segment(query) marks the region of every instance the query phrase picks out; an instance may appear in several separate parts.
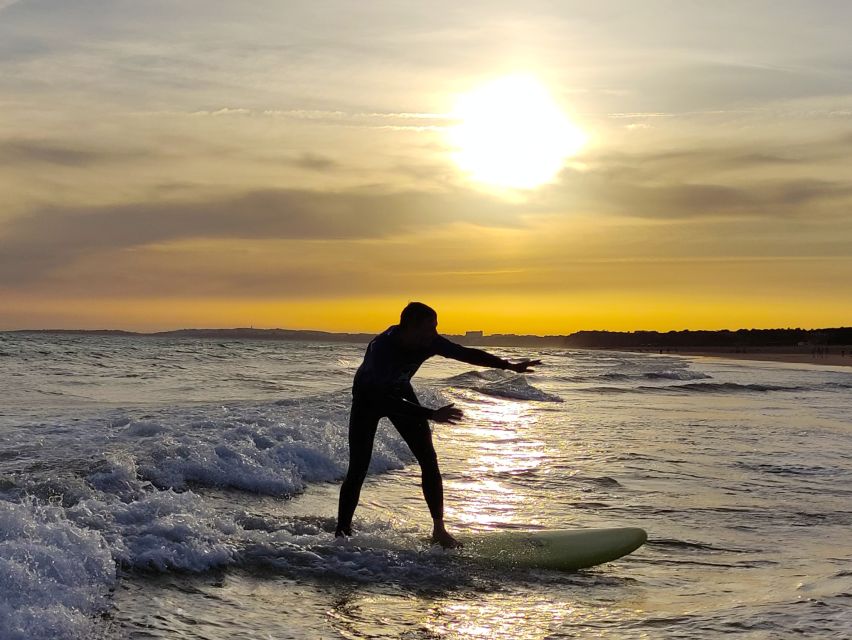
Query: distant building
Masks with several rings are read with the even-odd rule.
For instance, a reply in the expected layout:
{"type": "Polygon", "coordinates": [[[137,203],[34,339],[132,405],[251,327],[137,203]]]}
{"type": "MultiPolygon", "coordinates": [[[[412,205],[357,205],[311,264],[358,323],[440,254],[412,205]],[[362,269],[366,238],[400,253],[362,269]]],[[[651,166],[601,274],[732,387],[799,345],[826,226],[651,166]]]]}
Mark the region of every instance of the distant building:
{"type": "Polygon", "coordinates": [[[480,331],[467,331],[465,334],[465,338],[470,339],[475,339],[482,338],[484,334],[483,331],[479,330],[480,331]]]}

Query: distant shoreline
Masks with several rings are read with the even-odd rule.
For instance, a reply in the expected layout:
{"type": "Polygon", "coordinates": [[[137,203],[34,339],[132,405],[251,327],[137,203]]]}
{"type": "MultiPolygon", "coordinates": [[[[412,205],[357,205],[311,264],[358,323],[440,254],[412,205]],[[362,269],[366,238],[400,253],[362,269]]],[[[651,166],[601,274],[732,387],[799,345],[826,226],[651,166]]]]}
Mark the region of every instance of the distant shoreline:
{"type": "MultiPolygon", "coordinates": [[[[351,333],[293,329],[218,328],[212,329],[184,329],[156,332],[140,332],[112,329],[26,329],[0,331],[0,336],[4,333],[27,334],[88,335],[97,335],[113,337],[170,338],[189,338],[219,340],[276,340],[314,342],[367,343],[379,333],[351,333]]],[[[466,345],[488,346],[577,348],[582,345],[570,344],[572,335],[489,334],[484,336],[481,332],[473,332],[469,335],[442,333],[445,337],[466,345]]]]}
{"type": "MultiPolygon", "coordinates": [[[[852,328],[808,329],[777,329],[657,332],[653,331],[620,332],[600,331],[581,331],[566,335],[554,335],[484,334],[472,331],[465,335],[444,334],[450,339],[469,346],[582,349],[608,351],[635,352],[696,357],[711,357],[735,360],[765,361],[828,366],[852,366],[852,328]]],[[[374,337],[375,333],[340,333],[312,330],[236,328],[218,329],[185,329],[157,332],[140,332],[106,329],[45,329],[0,331],[0,334],[20,334],[95,335],[108,337],[179,338],[217,340],[240,340],[318,342],[366,344],[374,337]]]]}
{"type": "Polygon", "coordinates": [[[852,347],[832,347],[828,352],[816,353],[812,350],[806,349],[798,350],[765,348],[742,352],[726,350],[686,349],[668,353],[675,355],[708,358],[706,357],[739,360],[775,362],[794,364],[804,364],[822,366],[843,366],[852,367],[852,347]]]}

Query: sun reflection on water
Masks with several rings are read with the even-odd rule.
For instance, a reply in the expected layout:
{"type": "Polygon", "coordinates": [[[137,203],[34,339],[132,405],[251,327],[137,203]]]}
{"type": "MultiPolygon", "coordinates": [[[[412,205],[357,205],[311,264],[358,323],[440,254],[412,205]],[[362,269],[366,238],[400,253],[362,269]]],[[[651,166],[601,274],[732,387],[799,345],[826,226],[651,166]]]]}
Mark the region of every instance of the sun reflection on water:
{"type": "MultiPolygon", "coordinates": [[[[641,620],[645,613],[640,609],[627,608],[600,601],[590,601],[582,595],[589,585],[553,585],[552,596],[536,595],[522,585],[507,591],[482,592],[473,597],[451,592],[416,596],[403,593],[364,593],[352,590],[328,613],[337,631],[347,638],[443,638],[449,640],[541,640],[560,637],[593,637],[611,639],[623,637],[617,626],[641,620]]],[[[624,586],[609,586],[625,597],[624,586]]],[[[641,633],[632,637],[643,638],[649,635],[641,633]]],[[[608,587],[598,584],[599,591],[608,587]]]]}
{"type": "Polygon", "coordinates": [[[508,602],[500,600],[489,602],[451,602],[437,609],[435,619],[430,626],[438,635],[460,638],[511,638],[519,640],[538,640],[547,636],[555,628],[559,628],[564,617],[572,615],[571,608],[560,606],[549,600],[540,600],[532,603],[508,602]]]}
{"type": "Polygon", "coordinates": [[[453,438],[470,446],[466,461],[467,476],[448,480],[448,488],[458,496],[457,507],[448,506],[447,513],[454,521],[462,523],[469,529],[478,530],[535,525],[537,523],[519,521],[518,512],[530,498],[528,493],[516,490],[512,485],[513,478],[522,477],[528,481],[539,473],[546,455],[544,442],[530,436],[538,419],[537,414],[524,404],[496,399],[491,402],[467,406],[465,410],[465,422],[455,427],[453,438]]]}

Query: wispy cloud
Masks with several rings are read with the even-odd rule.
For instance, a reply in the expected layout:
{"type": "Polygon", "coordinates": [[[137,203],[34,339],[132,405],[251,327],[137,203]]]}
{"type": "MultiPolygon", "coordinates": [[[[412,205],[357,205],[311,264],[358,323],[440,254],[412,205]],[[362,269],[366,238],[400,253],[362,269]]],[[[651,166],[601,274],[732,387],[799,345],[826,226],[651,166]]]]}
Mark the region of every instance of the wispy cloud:
{"type": "Polygon", "coordinates": [[[253,191],[227,198],[194,201],[138,203],[88,208],[56,206],[42,209],[9,222],[0,241],[0,282],[10,285],[36,280],[53,269],[74,261],[77,257],[106,251],[195,238],[287,239],[322,240],[385,238],[453,222],[467,221],[486,226],[518,226],[517,207],[510,203],[469,193],[383,192],[360,190],[341,192],[316,192],[290,189],[253,191]]]}
{"type": "Polygon", "coordinates": [[[340,163],[330,157],[311,152],[306,152],[288,161],[292,166],[313,171],[320,171],[325,172],[340,167],[340,163]]]}
{"type": "Polygon", "coordinates": [[[103,148],[84,147],[44,140],[26,139],[0,139],[0,164],[18,165],[25,164],[44,164],[68,167],[85,167],[100,163],[146,158],[152,156],[149,152],[141,150],[127,150],[103,148]]]}
{"type": "Polygon", "coordinates": [[[308,121],[314,123],[325,123],[337,126],[352,126],[382,129],[437,131],[443,130],[457,122],[457,118],[450,113],[362,112],[353,112],[337,110],[280,109],[254,109],[239,107],[224,107],[219,109],[193,111],[190,115],[200,117],[218,117],[231,116],[236,117],[279,118],[308,121]]]}
{"type": "Polygon", "coordinates": [[[616,172],[568,172],[560,184],[551,188],[549,200],[569,210],[588,211],[663,220],[685,220],[706,217],[757,217],[769,220],[813,214],[815,206],[841,203],[852,204],[852,182],[805,179],[736,181],[731,183],[713,183],[668,181],[655,183],[635,180],[626,171],[620,177],[616,172]]]}

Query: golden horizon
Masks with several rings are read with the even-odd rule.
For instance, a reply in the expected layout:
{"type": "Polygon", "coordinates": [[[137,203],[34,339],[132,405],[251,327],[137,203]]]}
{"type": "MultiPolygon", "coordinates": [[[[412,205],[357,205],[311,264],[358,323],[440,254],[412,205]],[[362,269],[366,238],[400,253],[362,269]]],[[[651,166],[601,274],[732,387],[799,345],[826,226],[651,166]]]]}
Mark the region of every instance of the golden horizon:
{"type": "Polygon", "coordinates": [[[70,301],[62,305],[66,314],[76,318],[73,322],[56,323],[50,320],[57,313],[51,305],[41,306],[41,313],[13,324],[0,324],[0,331],[31,330],[121,330],[141,332],[169,331],[183,329],[234,329],[238,328],[312,330],[340,333],[378,333],[397,322],[402,306],[415,299],[425,302],[438,311],[440,333],[459,335],[471,331],[483,331],[486,335],[503,334],[528,335],[567,335],[580,331],[719,331],[723,330],[796,328],[809,330],[848,326],[839,319],[816,309],[808,318],[801,313],[796,321],[778,321],[780,308],[767,307],[763,301],[746,308],[741,301],[732,305],[738,312],[727,317],[712,316],[712,304],[705,309],[706,315],[700,316],[636,299],[623,302],[631,315],[614,314],[599,306],[598,311],[572,312],[572,307],[552,306],[553,316],[524,317],[522,310],[528,306],[540,306],[546,302],[503,297],[490,302],[453,299],[438,300],[412,297],[336,301],[326,302],[277,303],[266,301],[230,301],[191,299],[184,301],[185,310],[175,321],[176,308],[181,307],[180,301],[172,300],[70,301]]]}

